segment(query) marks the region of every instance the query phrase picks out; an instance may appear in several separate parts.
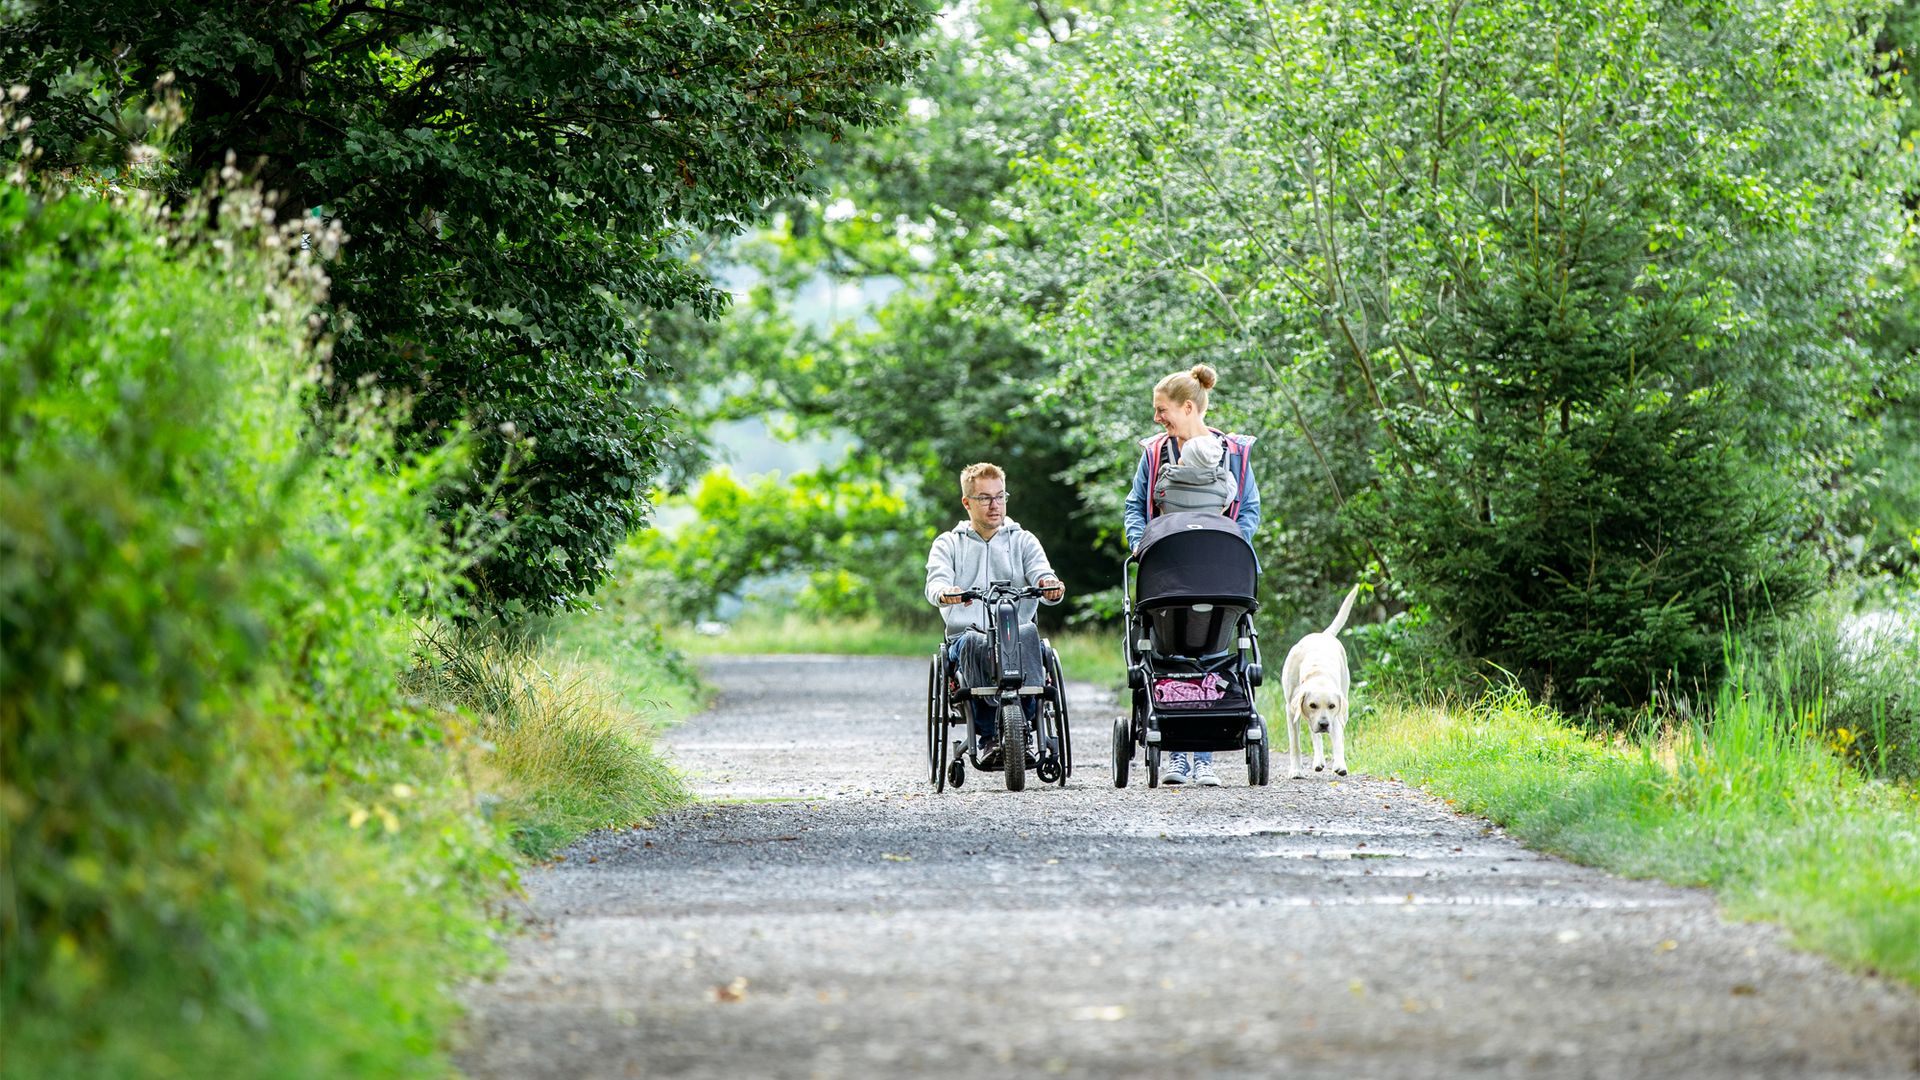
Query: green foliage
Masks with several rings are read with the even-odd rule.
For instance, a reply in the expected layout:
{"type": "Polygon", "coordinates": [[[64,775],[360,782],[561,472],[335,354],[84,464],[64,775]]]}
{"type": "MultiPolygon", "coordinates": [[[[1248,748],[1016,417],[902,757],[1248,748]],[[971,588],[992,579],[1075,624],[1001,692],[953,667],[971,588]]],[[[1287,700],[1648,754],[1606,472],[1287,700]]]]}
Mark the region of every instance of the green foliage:
{"type": "Polygon", "coordinates": [[[8,1076],[402,1075],[439,1069],[436,1032],[452,1012],[444,978],[485,961],[483,901],[511,870],[448,761],[466,745],[465,723],[406,702],[394,682],[407,662],[411,610],[447,597],[454,560],[424,522],[451,457],[394,455],[386,412],[365,401],[317,430],[310,410],[317,361],[307,317],[325,280],[294,232],[267,226],[259,197],[235,189],[175,220],[140,200],[126,206],[6,185],[0,196],[0,672],[0,941],[0,1006],[9,1018],[8,1076]]]}
{"type": "Polygon", "coordinates": [[[1800,718],[1810,735],[1868,775],[1920,782],[1920,614],[1912,591],[1898,587],[1863,588],[1842,583],[1797,617],[1777,622],[1737,645],[1730,659],[1736,685],[1756,688],[1782,709],[1800,718]]]}
{"type": "Polygon", "coordinates": [[[1736,917],[1778,920],[1803,944],[1848,964],[1920,985],[1920,796],[1907,788],[1871,783],[1847,769],[1823,747],[1819,733],[1763,688],[1735,680],[1720,691],[1711,723],[1691,725],[1662,741],[1647,736],[1626,745],[1595,739],[1517,693],[1494,695],[1464,713],[1394,705],[1378,710],[1359,736],[1369,771],[1406,777],[1468,812],[1486,814],[1529,845],[1622,873],[1715,888],[1720,903],[1736,917]]]}
{"type": "MultiPolygon", "coordinates": [[[[1346,632],[1351,662],[1355,673],[1354,694],[1363,710],[1380,700],[1420,701],[1474,700],[1487,686],[1485,678],[1496,673],[1472,663],[1424,605],[1416,605],[1377,621],[1356,621],[1346,632]]],[[[1263,688],[1263,706],[1278,713],[1284,706],[1270,684],[1263,688]]]]}
{"type": "Polygon", "coordinates": [[[40,146],[57,167],[93,161],[115,168],[124,149],[149,135],[137,103],[168,73],[189,114],[175,140],[175,174],[187,189],[233,154],[298,212],[328,215],[354,236],[333,271],[334,375],[340,400],[369,382],[412,402],[405,430],[414,446],[430,445],[465,423],[479,432],[468,485],[451,496],[455,523],[477,508],[510,519],[512,532],[477,568],[483,600],[541,611],[592,590],[610,554],[641,519],[643,499],[670,435],[656,386],[669,372],[643,339],[642,316],[682,304],[701,318],[717,314],[725,297],[685,262],[695,233],[728,234],[771,199],[805,191],[814,138],[833,139],[882,119],[878,90],[907,76],[918,56],[900,43],[927,19],[913,0],[873,2],[606,5],[427,2],[398,6],[281,1],[225,7],[30,3],[0,8],[0,83],[27,85],[40,146]],[[519,459],[510,488],[486,483],[511,456],[519,459]]]}
{"type": "Polygon", "coordinates": [[[826,467],[785,480],[773,476],[744,485],[723,468],[709,473],[690,497],[669,501],[669,508],[683,505],[697,516],[679,528],[647,534],[634,541],[635,575],[657,612],[692,620],[712,613],[722,597],[740,594],[771,576],[806,575],[806,583],[796,598],[803,611],[826,616],[878,615],[901,620],[926,613],[922,593],[925,559],[934,531],[908,513],[908,505],[872,472],[874,462],[855,462],[840,468],[826,467]]]}
{"type": "MultiPolygon", "coordinates": [[[[1205,358],[1221,369],[1220,418],[1252,432],[1289,486],[1263,485],[1272,521],[1258,540],[1283,574],[1373,571],[1432,609],[1467,646],[1584,706],[1642,702],[1664,672],[1712,670],[1725,611],[1755,615],[1763,587],[1783,609],[1805,592],[1804,538],[1831,546],[1870,395],[1888,373],[1859,339],[1880,271],[1899,242],[1907,158],[1895,153],[1896,110],[1853,9],[1814,1],[1762,8],[1655,0],[1600,10],[1528,3],[1195,0],[1121,24],[1054,73],[1065,114],[1053,145],[1021,161],[1025,232],[980,259],[970,284],[1001,303],[1025,304],[1061,370],[1068,411],[1109,491],[1120,491],[1133,449],[1123,435],[1154,375],[1205,358]],[[1282,547],[1271,534],[1302,520],[1314,531],[1282,547]],[[1303,565],[1286,561],[1298,541],[1320,549],[1303,565]]],[[[1283,580],[1283,601],[1314,590],[1283,580]]]]}
{"type": "Polygon", "coordinates": [[[1857,516],[1849,520],[1854,530],[1843,542],[1843,554],[1859,570],[1911,575],[1920,572],[1920,546],[1911,541],[1920,534],[1920,397],[1909,396],[1889,405],[1878,421],[1878,441],[1855,461],[1855,468],[1865,479],[1866,491],[1857,505],[1857,516]]]}
{"type": "Polygon", "coordinates": [[[1719,391],[1699,356],[1704,327],[1698,299],[1677,289],[1636,296],[1633,280],[1649,270],[1640,236],[1610,236],[1602,222],[1580,222],[1563,230],[1556,250],[1526,250],[1510,279],[1462,301],[1422,337],[1464,408],[1429,408],[1395,430],[1417,469],[1386,470],[1357,515],[1391,561],[1405,569],[1423,599],[1448,615],[1468,653],[1518,673],[1534,692],[1565,692],[1575,704],[1645,702],[1664,672],[1692,675],[1717,668],[1725,615],[1794,607],[1810,588],[1815,567],[1784,549],[1788,497],[1783,478],[1748,461],[1737,442],[1738,404],[1719,391]]]}
{"type": "Polygon", "coordinates": [[[860,142],[823,147],[819,177],[828,190],[820,199],[785,201],[774,226],[725,250],[721,257],[758,275],[753,299],[708,333],[681,325],[669,329],[694,382],[726,391],[716,400],[691,400],[688,408],[702,418],[758,417],[777,411],[800,430],[845,433],[885,463],[929,521],[953,518],[959,470],[979,460],[1007,467],[1023,526],[1037,533],[1070,587],[1070,607],[1119,578],[1118,516],[1082,498],[1082,457],[1047,385],[1048,366],[1040,350],[1021,336],[1019,322],[983,309],[959,279],[973,252],[1014,228],[1018,212],[997,201],[1013,179],[1008,161],[1045,141],[1053,129],[1043,65],[1027,40],[1078,41],[1084,21],[1076,8],[989,3],[950,11],[924,41],[931,57],[899,122],[860,142]],[[898,285],[879,309],[823,329],[809,324],[802,306],[811,293],[852,281],[898,285]]]}

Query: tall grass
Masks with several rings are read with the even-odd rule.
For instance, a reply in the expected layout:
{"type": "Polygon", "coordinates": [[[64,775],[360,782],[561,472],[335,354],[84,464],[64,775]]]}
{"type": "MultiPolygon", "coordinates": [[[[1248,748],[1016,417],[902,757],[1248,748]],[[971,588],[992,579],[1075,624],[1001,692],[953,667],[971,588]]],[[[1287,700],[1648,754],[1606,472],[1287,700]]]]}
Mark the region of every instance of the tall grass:
{"type": "Polygon", "coordinates": [[[1765,693],[1802,719],[1833,752],[1868,775],[1920,781],[1920,613],[1915,610],[1920,599],[1890,583],[1842,583],[1797,617],[1773,625],[1729,653],[1728,666],[1736,683],[1765,693]]]}
{"type": "Polygon", "coordinates": [[[641,684],[680,700],[691,696],[690,678],[664,650],[637,651],[612,664],[573,654],[539,636],[518,636],[434,626],[423,630],[421,660],[407,680],[414,691],[472,714],[489,751],[471,765],[488,813],[504,827],[518,853],[541,859],[592,829],[633,824],[690,799],[687,789],[650,745],[662,714],[621,690],[641,684]]]}

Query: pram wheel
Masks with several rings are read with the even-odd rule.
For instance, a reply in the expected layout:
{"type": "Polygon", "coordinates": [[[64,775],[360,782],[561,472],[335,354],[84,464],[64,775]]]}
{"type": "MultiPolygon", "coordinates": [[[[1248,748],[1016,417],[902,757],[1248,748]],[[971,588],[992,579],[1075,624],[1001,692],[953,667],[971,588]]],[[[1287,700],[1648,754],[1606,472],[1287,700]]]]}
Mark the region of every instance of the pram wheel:
{"type": "Polygon", "coordinates": [[[1149,788],[1158,788],[1160,780],[1160,751],[1157,745],[1148,745],[1146,749],[1146,760],[1149,788]]]}
{"type": "Polygon", "coordinates": [[[1024,790],[1026,778],[1026,762],[1027,722],[1023,709],[1018,705],[1003,707],[1000,722],[1000,737],[1005,779],[1007,790],[1016,792],[1024,790]]]}
{"type": "Polygon", "coordinates": [[[1250,786],[1267,786],[1269,782],[1269,739],[1263,738],[1255,742],[1251,741],[1247,744],[1246,753],[1248,764],[1248,781],[1250,786]]]}
{"type": "Polygon", "coordinates": [[[1124,788],[1128,785],[1133,749],[1131,739],[1131,728],[1129,719],[1125,716],[1115,718],[1111,740],[1112,768],[1112,784],[1117,788],[1124,788]]]}

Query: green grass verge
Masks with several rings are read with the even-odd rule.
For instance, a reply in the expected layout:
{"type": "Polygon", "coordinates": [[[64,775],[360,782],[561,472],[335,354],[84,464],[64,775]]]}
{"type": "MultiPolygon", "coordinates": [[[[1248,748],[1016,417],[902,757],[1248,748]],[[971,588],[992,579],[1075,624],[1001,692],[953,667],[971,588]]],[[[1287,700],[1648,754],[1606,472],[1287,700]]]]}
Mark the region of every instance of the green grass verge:
{"type": "Polygon", "coordinates": [[[631,825],[690,801],[690,792],[653,748],[654,733],[696,702],[701,694],[695,673],[652,631],[595,611],[558,620],[539,641],[510,643],[479,635],[433,640],[436,664],[416,674],[428,695],[469,709],[491,750],[474,763],[476,782],[491,816],[502,823],[519,855],[541,860],[593,829],[631,825]]]}
{"type": "Polygon", "coordinates": [[[1736,918],[1774,920],[1789,929],[1798,943],[1858,970],[1879,972],[1920,986],[1920,795],[1905,787],[1865,780],[1806,732],[1806,723],[1777,709],[1758,691],[1731,687],[1721,695],[1713,723],[1633,740],[1603,740],[1578,730],[1554,712],[1529,704],[1517,695],[1498,696],[1467,710],[1388,704],[1356,724],[1356,746],[1369,773],[1394,775],[1499,823],[1527,845],[1620,873],[1714,888],[1725,911],[1736,918]]]}

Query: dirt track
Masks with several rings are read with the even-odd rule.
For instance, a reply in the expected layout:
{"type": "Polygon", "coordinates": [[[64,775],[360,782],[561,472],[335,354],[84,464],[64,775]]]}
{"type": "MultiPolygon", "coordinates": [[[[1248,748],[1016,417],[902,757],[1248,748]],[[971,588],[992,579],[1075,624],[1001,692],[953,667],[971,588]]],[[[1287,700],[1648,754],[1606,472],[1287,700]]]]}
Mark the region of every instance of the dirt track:
{"type": "MultiPolygon", "coordinates": [[[[1789,949],[1771,927],[1722,923],[1705,893],[1619,879],[1528,852],[1497,831],[1389,780],[1311,777],[1255,789],[1223,754],[1223,789],[1145,789],[1143,768],[1123,792],[1108,785],[1106,759],[1112,702],[1076,694],[1076,773],[1066,790],[1035,784],[1015,795],[983,773],[943,796],[921,782],[924,664],[889,659],[725,658],[707,666],[721,693],[714,710],[674,731],[667,745],[706,800],[783,800],[704,804],[641,830],[595,835],[528,880],[536,930],[513,943],[510,969],[472,992],[473,1036],[461,1063],[474,1078],[567,1077],[1221,1076],[1362,1077],[1883,1077],[1920,1075],[1920,997],[1789,949]]],[[[1355,769],[1367,767],[1364,728],[1349,751],[1355,769]]]]}

